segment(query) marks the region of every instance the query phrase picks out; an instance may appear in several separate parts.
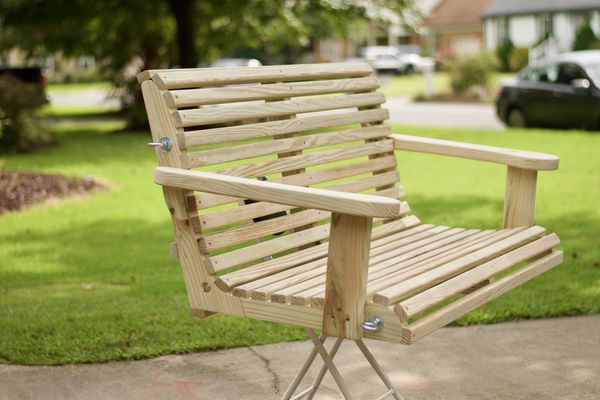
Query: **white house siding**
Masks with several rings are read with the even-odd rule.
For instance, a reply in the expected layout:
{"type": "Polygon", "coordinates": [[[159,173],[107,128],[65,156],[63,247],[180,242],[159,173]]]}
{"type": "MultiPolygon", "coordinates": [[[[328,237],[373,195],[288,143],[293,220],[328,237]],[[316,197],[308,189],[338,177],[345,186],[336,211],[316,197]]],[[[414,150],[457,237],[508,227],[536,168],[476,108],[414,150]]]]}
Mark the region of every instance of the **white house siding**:
{"type": "Polygon", "coordinates": [[[526,47],[531,45],[538,40],[536,29],[536,18],[532,15],[527,15],[525,16],[515,16],[510,18],[509,25],[509,35],[512,42],[516,47],[526,47]]]}
{"type": "Polygon", "coordinates": [[[597,37],[600,37],[600,11],[596,11],[592,13],[590,24],[595,33],[597,37]]]}
{"type": "Polygon", "coordinates": [[[485,45],[487,49],[493,49],[497,47],[498,43],[498,39],[497,20],[494,18],[490,18],[485,20],[484,21],[484,39],[485,45]]]}
{"type": "Polygon", "coordinates": [[[562,51],[563,50],[570,50],[575,37],[576,28],[575,26],[576,22],[571,14],[562,13],[554,14],[553,25],[554,36],[557,40],[562,51]]]}

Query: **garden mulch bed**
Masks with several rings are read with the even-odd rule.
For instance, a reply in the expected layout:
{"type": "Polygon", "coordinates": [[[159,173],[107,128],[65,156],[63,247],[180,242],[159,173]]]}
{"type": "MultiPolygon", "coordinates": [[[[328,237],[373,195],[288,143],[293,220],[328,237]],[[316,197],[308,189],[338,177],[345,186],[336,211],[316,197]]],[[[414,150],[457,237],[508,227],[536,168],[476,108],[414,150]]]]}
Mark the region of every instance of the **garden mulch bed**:
{"type": "Polygon", "coordinates": [[[106,185],[92,178],[77,178],[67,177],[56,174],[46,174],[9,170],[0,170],[0,214],[12,211],[15,211],[52,200],[58,199],[62,199],[84,195],[94,191],[106,188],[106,185]]]}

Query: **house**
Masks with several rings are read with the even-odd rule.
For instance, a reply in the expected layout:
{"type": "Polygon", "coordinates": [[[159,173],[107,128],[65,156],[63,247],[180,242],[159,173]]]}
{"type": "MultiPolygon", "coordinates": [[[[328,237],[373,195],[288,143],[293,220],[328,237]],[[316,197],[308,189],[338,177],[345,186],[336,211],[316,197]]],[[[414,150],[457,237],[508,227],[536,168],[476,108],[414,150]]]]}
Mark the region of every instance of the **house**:
{"type": "Polygon", "coordinates": [[[434,8],[430,18],[426,19],[425,26],[429,31],[428,35],[431,47],[435,49],[436,57],[438,59],[452,58],[480,51],[483,47],[483,29],[481,15],[491,2],[491,0],[443,0],[434,8]]]}
{"type": "Polygon", "coordinates": [[[516,47],[534,47],[547,37],[553,38],[559,51],[567,51],[572,49],[572,45],[577,31],[583,23],[588,22],[596,35],[600,37],[600,0],[495,0],[483,12],[485,47],[489,49],[495,49],[499,44],[509,38],[516,47]]]}

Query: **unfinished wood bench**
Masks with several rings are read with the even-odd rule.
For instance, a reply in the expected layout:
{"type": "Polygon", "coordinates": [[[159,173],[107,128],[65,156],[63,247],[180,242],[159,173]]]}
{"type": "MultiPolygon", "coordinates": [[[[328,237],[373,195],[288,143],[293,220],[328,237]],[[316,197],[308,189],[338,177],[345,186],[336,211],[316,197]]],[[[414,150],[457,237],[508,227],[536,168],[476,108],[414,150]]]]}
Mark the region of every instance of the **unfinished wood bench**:
{"type": "Polygon", "coordinates": [[[305,327],[315,347],[282,398],[312,398],[326,372],[330,371],[346,400],[352,395],[332,360],[343,339],[353,339],[388,389],[380,398],[402,398],[362,341],[362,337],[411,344],[466,313],[562,263],[558,237],[533,223],[537,170],[556,170],[559,160],[552,155],[390,133],[384,95],[376,91],[379,86],[369,65],[337,64],[308,64],[264,67],[149,70],[139,74],[143,94],[159,165],[154,171],[154,182],[162,186],[177,240],[169,249],[181,263],[192,316],[204,317],[216,312],[305,327]],[[507,166],[503,229],[470,229],[426,224],[410,213],[399,178],[394,150],[424,152],[503,164],[507,166]],[[313,384],[295,395],[300,382],[318,353],[325,362],[313,384]],[[329,352],[324,346],[325,337],[337,338],[329,352]]]}

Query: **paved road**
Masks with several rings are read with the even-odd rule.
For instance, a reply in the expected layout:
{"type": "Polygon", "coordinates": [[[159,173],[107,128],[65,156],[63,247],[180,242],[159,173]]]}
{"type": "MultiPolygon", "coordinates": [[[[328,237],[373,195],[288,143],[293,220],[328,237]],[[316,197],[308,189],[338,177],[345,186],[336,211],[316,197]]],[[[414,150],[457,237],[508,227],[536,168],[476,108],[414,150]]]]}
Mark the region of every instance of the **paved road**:
{"type": "MultiPolygon", "coordinates": [[[[412,346],[408,346],[372,341],[365,341],[407,400],[483,400],[598,400],[600,396],[600,315],[586,317],[564,318],[461,328],[442,329],[412,346]]],[[[295,342],[185,355],[175,355],[140,361],[53,367],[0,366],[0,400],[54,399],[109,399],[150,400],[159,399],[264,400],[279,399],[311,347],[308,342],[295,342]]],[[[352,343],[345,342],[335,359],[357,399],[374,399],[383,392],[383,386],[352,343]]],[[[316,399],[340,399],[329,374],[316,399]]],[[[316,375],[314,369],[308,372],[311,379],[316,375]]]]}
{"type": "Polygon", "coordinates": [[[504,125],[498,119],[495,114],[495,110],[493,104],[462,103],[412,102],[410,98],[406,97],[398,97],[394,98],[389,98],[385,105],[390,111],[390,118],[392,122],[408,125],[429,126],[488,129],[497,130],[505,129],[504,125]]]}

